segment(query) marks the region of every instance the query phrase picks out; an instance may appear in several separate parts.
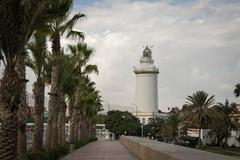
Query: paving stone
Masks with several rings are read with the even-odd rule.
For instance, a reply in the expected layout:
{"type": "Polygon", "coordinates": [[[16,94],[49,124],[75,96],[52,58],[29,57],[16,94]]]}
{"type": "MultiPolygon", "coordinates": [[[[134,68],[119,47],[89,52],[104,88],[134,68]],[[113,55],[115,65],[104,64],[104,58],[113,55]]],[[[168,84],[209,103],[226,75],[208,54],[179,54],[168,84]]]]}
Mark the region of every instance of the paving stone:
{"type": "Polygon", "coordinates": [[[63,158],[60,160],[137,160],[137,158],[126,148],[118,141],[103,140],[99,140],[99,141],[94,142],[87,145],[77,150],[63,158]]]}

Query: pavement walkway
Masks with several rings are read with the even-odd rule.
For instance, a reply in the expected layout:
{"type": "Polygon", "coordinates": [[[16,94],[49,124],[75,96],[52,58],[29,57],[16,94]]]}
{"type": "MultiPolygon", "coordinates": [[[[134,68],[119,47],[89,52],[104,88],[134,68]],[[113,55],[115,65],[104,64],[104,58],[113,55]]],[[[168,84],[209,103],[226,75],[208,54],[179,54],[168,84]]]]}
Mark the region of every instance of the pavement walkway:
{"type": "Polygon", "coordinates": [[[136,156],[135,156],[126,148],[118,141],[114,140],[110,141],[111,140],[98,140],[100,141],[93,142],[84,146],[63,158],[60,160],[137,160],[136,156]]]}

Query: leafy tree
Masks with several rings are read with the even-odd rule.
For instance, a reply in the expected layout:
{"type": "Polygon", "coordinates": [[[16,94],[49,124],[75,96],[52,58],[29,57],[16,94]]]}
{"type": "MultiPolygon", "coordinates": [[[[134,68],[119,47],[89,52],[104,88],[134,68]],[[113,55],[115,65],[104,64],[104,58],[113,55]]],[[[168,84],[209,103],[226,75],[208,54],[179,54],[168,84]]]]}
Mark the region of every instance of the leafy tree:
{"type": "Polygon", "coordinates": [[[109,111],[106,118],[106,128],[110,130],[108,131],[115,133],[117,139],[120,136],[118,135],[123,135],[123,134],[135,136],[139,135],[139,132],[141,127],[140,120],[136,117],[134,116],[130,113],[126,111],[124,112],[117,110],[112,110],[114,111],[109,111]]]}
{"type": "Polygon", "coordinates": [[[99,124],[105,124],[105,122],[107,115],[102,114],[98,114],[96,117],[96,123],[99,124]]]}
{"type": "Polygon", "coordinates": [[[188,96],[186,99],[189,101],[186,103],[188,106],[188,110],[185,106],[185,111],[182,120],[183,123],[194,123],[198,125],[199,131],[198,143],[198,147],[201,147],[201,129],[210,122],[212,117],[214,114],[214,110],[209,108],[214,104],[215,98],[214,100],[214,96],[211,96],[209,97],[208,93],[207,93],[203,91],[196,91],[192,96],[188,96]]]}
{"type": "Polygon", "coordinates": [[[153,137],[154,137],[154,139],[162,140],[163,136],[162,138],[162,127],[164,123],[164,119],[159,117],[154,117],[156,118],[152,118],[150,119],[148,124],[144,125],[144,136],[153,137]]]}
{"type": "Polygon", "coordinates": [[[240,95],[240,83],[239,83],[235,85],[234,93],[236,97],[239,97],[240,95]]]}

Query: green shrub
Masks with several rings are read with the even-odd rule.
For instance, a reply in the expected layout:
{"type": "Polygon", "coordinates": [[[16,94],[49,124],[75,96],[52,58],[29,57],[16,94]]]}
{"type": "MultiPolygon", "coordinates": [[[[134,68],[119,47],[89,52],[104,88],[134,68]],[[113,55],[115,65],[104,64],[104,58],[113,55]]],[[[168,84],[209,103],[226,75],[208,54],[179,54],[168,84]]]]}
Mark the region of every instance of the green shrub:
{"type": "Polygon", "coordinates": [[[86,143],[82,141],[77,141],[74,145],[74,149],[77,149],[85,145],[86,143]]]}
{"type": "Polygon", "coordinates": [[[46,151],[47,150],[42,150],[35,152],[34,152],[31,150],[28,151],[27,156],[28,160],[57,160],[62,157],[68,154],[69,152],[69,145],[64,145],[66,146],[59,146],[53,149],[48,150],[46,151]]]}
{"type": "Polygon", "coordinates": [[[44,150],[40,150],[36,152],[34,152],[31,150],[30,149],[27,153],[27,159],[30,160],[50,160],[48,155],[46,151],[44,150]]]}
{"type": "MultiPolygon", "coordinates": [[[[36,152],[34,152],[30,149],[27,153],[27,159],[30,160],[58,160],[62,157],[68,154],[70,149],[70,145],[68,144],[64,146],[59,146],[53,149],[51,149],[47,150],[47,151],[43,149],[36,152]]],[[[74,149],[77,149],[85,145],[90,142],[98,140],[97,139],[96,137],[92,137],[88,140],[84,141],[77,141],[74,145],[74,149]]]]}

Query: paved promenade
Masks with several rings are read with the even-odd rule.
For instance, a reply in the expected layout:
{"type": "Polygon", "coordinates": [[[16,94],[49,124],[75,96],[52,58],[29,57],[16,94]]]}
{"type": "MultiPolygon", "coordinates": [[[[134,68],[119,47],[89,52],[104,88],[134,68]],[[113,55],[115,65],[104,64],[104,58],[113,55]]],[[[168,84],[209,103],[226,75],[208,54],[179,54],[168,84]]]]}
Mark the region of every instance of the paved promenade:
{"type": "Polygon", "coordinates": [[[137,158],[129,151],[118,141],[100,140],[95,142],[94,142],[87,145],[77,150],[65,157],[60,160],[137,160],[137,158]]]}

